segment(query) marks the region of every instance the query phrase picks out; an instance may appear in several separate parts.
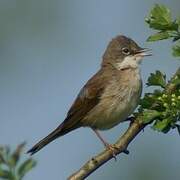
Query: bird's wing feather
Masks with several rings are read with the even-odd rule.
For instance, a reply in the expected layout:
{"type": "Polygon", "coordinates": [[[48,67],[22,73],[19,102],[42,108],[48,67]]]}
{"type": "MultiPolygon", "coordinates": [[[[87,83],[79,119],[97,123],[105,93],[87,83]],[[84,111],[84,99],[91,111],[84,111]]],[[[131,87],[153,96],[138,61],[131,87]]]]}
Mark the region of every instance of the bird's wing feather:
{"type": "Polygon", "coordinates": [[[52,141],[60,136],[64,135],[69,132],[81,126],[81,121],[92,108],[97,105],[100,99],[100,95],[101,95],[104,89],[105,82],[107,79],[102,75],[103,71],[101,70],[93,76],[82,89],[76,99],[69,111],[65,120],[52,132],[51,133],[36,144],[27,152],[32,154],[31,155],[37,152],[52,141]]]}
{"type": "Polygon", "coordinates": [[[100,97],[104,89],[105,83],[107,80],[106,76],[102,75],[103,71],[100,70],[91,78],[81,90],[73,104],[67,114],[67,116],[63,123],[62,131],[68,131],[68,132],[81,126],[82,125],[81,122],[88,112],[97,105],[100,99],[100,97]]]}

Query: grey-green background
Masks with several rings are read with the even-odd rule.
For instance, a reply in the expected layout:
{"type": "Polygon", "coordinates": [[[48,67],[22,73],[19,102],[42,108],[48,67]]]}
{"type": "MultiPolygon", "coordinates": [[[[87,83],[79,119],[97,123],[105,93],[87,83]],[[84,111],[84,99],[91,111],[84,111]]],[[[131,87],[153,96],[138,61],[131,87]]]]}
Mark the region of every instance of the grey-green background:
{"type": "MultiPolygon", "coordinates": [[[[78,92],[83,85],[97,70],[100,64],[102,55],[109,41],[118,34],[123,34],[132,38],[142,46],[152,48],[154,56],[145,59],[141,67],[144,84],[147,79],[149,73],[158,69],[167,73],[167,77],[170,77],[179,65],[179,61],[172,58],[170,50],[171,42],[145,43],[146,38],[152,33],[144,22],[144,18],[155,3],[162,3],[170,7],[174,16],[180,15],[180,0],[174,0],[149,1],[121,0],[22,0],[1,0],[0,3],[0,144],[9,144],[13,146],[25,140],[28,142],[27,149],[47,134],[62,122],[70,106],[78,92]]],[[[107,180],[111,179],[116,180],[180,180],[180,138],[177,132],[173,131],[166,135],[155,132],[151,128],[147,128],[129,145],[130,155],[119,155],[116,163],[113,159],[87,178],[90,180],[107,180]]],[[[102,145],[92,132],[86,128],[81,128],[57,140],[35,155],[34,158],[38,160],[38,166],[24,178],[27,180],[36,180],[40,179],[49,180],[63,180],[74,171],[78,169],[85,161],[103,149],[102,145]]],[[[108,131],[101,133],[109,142],[113,142],[124,132],[129,124],[124,123],[108,131]]],[[[150,90],[144,86],[144,93],[150,90]]]]}

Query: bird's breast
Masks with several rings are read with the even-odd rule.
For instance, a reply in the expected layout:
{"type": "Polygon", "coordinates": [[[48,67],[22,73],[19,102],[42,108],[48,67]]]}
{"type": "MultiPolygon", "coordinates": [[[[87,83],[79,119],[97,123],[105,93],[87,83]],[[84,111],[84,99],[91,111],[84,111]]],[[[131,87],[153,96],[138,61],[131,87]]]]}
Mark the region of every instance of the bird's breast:
{"type": "MultiPolygon", "coordinates": [[[[123,121],[134,111],[138,104],[140,97],[142,89],[142,84],[139,72],[132,71],[129,75],[124,78],[118,80],[114,79],[112,79],[106,87],[103,94],[102,95],[99,103],[89,112],[87,118],[86,116],[86,121],[89,122],[89,126],[102,130],[108,129],[113,127],[123,121]]],[[[123,73],[123,75],[127,75],[126,73],[123,73]]]]}

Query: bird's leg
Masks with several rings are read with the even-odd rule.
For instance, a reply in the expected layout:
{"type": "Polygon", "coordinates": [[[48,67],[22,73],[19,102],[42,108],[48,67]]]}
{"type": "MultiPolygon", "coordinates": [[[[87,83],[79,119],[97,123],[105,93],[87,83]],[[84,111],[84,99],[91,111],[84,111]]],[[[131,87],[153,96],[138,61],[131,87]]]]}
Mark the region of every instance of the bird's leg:
{"type": "Polygon", "coordinates": [[[116,147],[115,146],[108,143],[104,140],[100,134],[96,129],[92,129],[100,140],[102,142],[106,149],[110,150],[112,154],[114,159],[117,160],[116,158],[116,154],[115,151],[116,147]]]}

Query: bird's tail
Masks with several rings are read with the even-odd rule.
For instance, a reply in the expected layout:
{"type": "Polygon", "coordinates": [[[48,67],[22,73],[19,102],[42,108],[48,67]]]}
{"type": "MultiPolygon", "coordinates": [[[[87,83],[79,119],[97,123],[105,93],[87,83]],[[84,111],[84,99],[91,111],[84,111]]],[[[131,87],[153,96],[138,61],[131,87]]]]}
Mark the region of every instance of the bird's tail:
{"type": "Polygon", "coordinates": [[[74,129],[75,128],[70,129],[66,129],[65,130],[64,125],[63,123],[59,126],[52,132],[47,136],[41,140],[36,144],[29,150],[26,152],[29,153],[32,155],[39,151],[40,150],[45,146],[57,138],[64,135],[70,131],[74,129]]]}

